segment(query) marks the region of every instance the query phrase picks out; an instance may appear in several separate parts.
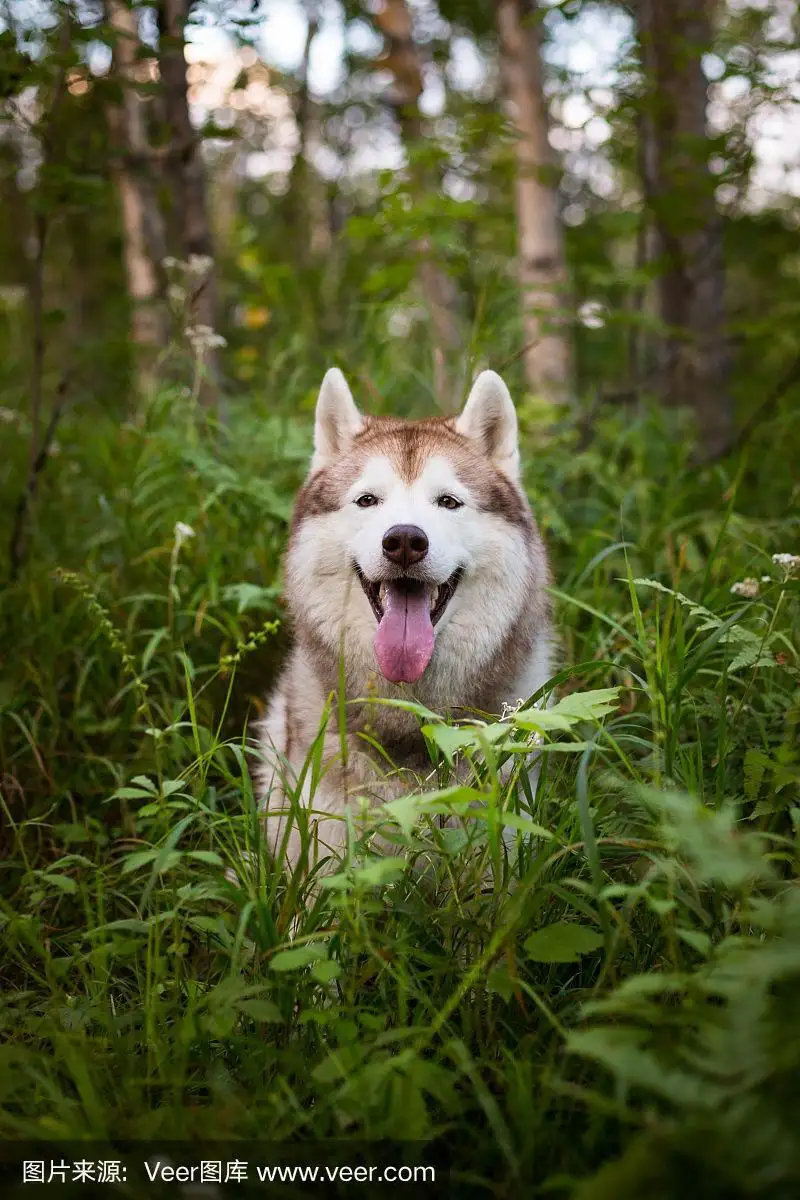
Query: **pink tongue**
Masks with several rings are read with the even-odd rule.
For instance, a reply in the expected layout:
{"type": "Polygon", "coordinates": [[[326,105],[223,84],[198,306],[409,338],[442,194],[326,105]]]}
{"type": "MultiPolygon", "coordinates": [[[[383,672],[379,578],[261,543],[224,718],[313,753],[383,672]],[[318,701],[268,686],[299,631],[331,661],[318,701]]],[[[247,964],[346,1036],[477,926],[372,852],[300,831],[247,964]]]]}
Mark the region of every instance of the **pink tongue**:
{"type": "Polygon", "coordinates": [[[389,584],[383,601],[384,614],[379,624],[374,644],[380,670],[387,679],[396,683],[414,683],[422,676],[432,656],[434,645],[434,633],[430,615],[427,590],[423,587],[408,592],[396,584],[389,584]]]}

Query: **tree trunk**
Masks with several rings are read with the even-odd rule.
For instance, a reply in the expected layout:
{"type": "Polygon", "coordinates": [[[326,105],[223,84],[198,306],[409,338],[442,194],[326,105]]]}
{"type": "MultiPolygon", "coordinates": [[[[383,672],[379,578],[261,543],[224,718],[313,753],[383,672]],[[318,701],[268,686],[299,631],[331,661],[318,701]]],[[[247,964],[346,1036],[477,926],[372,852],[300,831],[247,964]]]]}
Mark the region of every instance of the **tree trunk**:
{"type": "Polygon", "coordinates": [[[565,319],[567,276],[556,177],[556,165],[548,139],[548,111],[543,89],[540,26],[535,0],[497,0],[497,21],[501,47],[501,64],[509,110],[518,132],[517,149],[516,207],[518,236],[518,270],[521,298],[524,345],[523,358],[528,389],[558,402],[569,397],[573,385],[571,339],[565,319]]]}
{"type": "MultiPolygon", "coordinates": [[[[378,64],[394,76],[394,87],[391,100],[410,161],[412,188],[420,195],[439,187],[439,180],[430,179],[429,172],[413,164],[413,153],[424,137],[424,126],[418,103],[423,87],[421,58],[414,40],[411,14],[406,0],[383,0],[381,7],[374,14],[374,19],[385,40],[385,51],[378,64]]],[[[455,290],[452,281],[434,260],[429,238],[421,238],[417,244],[419,288],[429,315],[433,348],[434,388],[438,404],[446,411],[460,404],[462,384],[454,361],[460,356],[461,338],[455,312],[455,290]]]]}
{"type": "Polygon", "coordinates": [[[657,238],[657,255],[661,270],[657,281],[658,315],[667,327],[660,353],[660,377],[665,403],[691,406],[695,414],[700,442],[700,457],[716,457],[725,452],[733,433],[733,411],[730,393],[730,353],[724,326],[724,270],[720,219],[715,202],[715,182],[708,165],[709,147],[706,118],[707,83],[702,70],[702,57],[711,43],[711,24],[707,0],[637,0],[638,35],[646,86],[643,108],[645,202],[652,215],[657,238]]]}
{"type": "Polygon", "coordinates": [[[284,204],[289,226],[295,241],[294,258],[303,268],[308,266],[312,240],[311,200],[308,189],[317,185],[316,179],[312,182],[307,159],[313,114],[313,108],[309,83],[309,65],[312,46],[318,31],[318,18],[314,15],[309,15],[304,49],[297,82],[297,89],[293,98],[293,113],[298,135],[298,146],[292,163],[284,204]]]}
{"type": "Polygon", "coordinates": [[[117,157],[114,174],[121,209],[125,268],[131,307],[131,338],[137,358],[136,368],[140,392],[147,392],[153,383],[152,373],[157,352],[164,344],[166,331],[163,312],[159,308],[159,277],[151,251],[151,243],[155,240],[163,241],[163,224],[153,190],[145,176],[148,147],[140,97],[137,91],[137,68],[140,43],[135,12],[122,0],[107,0],[107,18],[115,33],[114,56],[115,71],[123,92],[121,105],[109,106],[108,118],[112,141],[117,157]]]}
{"type": "MultiPolygon", "coordinates": [[[[180,223],[183,258],[187,260],[193,255],[213,260],[214,251],[206,192],[206,183],[199,139],[190,121],[184,45],[184,32],[189,10],[189,0],[159,0],[159,61],[165,114],[174,149],[178,151],[169,156],[173,206],[180,223]]],[[[213,266],[205,276],[193,298],[190,317],[193,323],[216,330],[217,312],[216,276],[213,266]]],[[[206,361],[209,377],[216,375],[215,353],[209,348],[206,361]]],[[[204,388],[201,396],[205,403],[212,403],[214,389],[204,388]]]]}

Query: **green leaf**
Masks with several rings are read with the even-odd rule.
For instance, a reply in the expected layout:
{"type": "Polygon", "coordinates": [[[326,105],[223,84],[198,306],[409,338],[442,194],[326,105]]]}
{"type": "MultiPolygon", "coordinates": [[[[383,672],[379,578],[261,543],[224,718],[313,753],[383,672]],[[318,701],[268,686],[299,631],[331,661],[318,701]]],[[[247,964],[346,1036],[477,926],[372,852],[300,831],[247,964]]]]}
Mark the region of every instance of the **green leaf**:
{"type": "Polygon", "coordinates": [[[406,835],[410,834],[420,815],[420,806],[419,797],[412,794],[408,794],[385,804],[384,809],[400,827],[406,835]]]}
{"type": "Polygon", "coordinates": [[[535,932],[526,939],[524,948],[529,957],[535,961],[550,963],[565,963],[577,961],[580,956],[598,949],[603,943],[603,936],[592,928],[569,922],[557,922],[535,932]]]}
{"type": "Polygon", "coordinates": [[[190,917],[187,923],[190,928],[202,933],[216,934],[220,933],[221,923],[221,919],[204,915],[190,917]]]}
{"type": "Polygon", "coordinates": [[[338,962],[329,959],[321,961],[312,966],[310,974],[317,982],[326,984],[337,978],[341,975],[341,968],[338,962]]]}
{"type": "Polygon", "coordinates": [[[370,697],[369,696],[359,698],[347,703],[360,705],[367,704],[374,704],[384,707],[396,708],[410,713],[421,719],[437,722],[441,722],[442,718],[432,710],[421,704],[411,701],[370,697]]]}
{"type": "Polygon", "coordinates": [[[770,861],[763,853],[763,844],[758,834],[743,832],[735,808],[729,804],[714,810],[708,807],[696,797],[684,793],[660,791],[653,787],[636,787],[636,793],[647,807],[657,814],[662,824],[662,834],[669,849],[691,865],[695,879],[705,884],[719,884],[737,889],[751,886],[755,881],[770,879],[773,869],[770,861]]]}
{"type": "Polygon", "coordinates": [[[158,790],[154,783],[146,776],[140,775],[135,777],[131,780],[131,784],[144,788],[154,796],[158,794],[158,790]]]}
{"type": "MultiPolygon", "coordinates": [[[[630,1086],[640,1087],[661,1096],[690,1111],[705,1110],[730,1099],[726,1084],[704,1079],[698,1074],[670,1065],[670,1060],[664,1055],[659,1055],[645,1045],[648,1035],[645,1029],[604,1027],[593,1029],[572,1031],[568,1036],[566,1049],[570,1052],[591,1058],[605,1065],[618,1079],[630,1086]]],[[[680,1058],[676,1056],[674,1062],[680,1063],[680,1058]]]]}
{"type": "Polygon", "coordinates": [[[220,855],[213,851],[199,850],[187,852],[186,857],[192,859],[211,865],[222,867],[224,863],[220,855]]]}
{"type": "Polygon", "coordinates": [[[262,998],[253,998],[249,999],[242,999],[234,1001],[234,1008],[245,1015],[257,1021],[268,1023],[283,1023],[283,1017],[277,1005],[272,1001],[262,998]]]}
{"type": "Polygon", "coordinates": [[[47,873],[41,876],[42,882],[52,884],[65,893],[70,894],[74,894],[77,890],[77,883],[72,877],[65,875],[51,873],[47,873]]]}
{"type": "Polygon", "coordinates": [[[271,970],[281,972],[301,969],[327,956],[327,946],[318,943],[305,945],[288,950],[280,951],[270,959],[269,966],[271,970]]]}
{"type": "Polygon", "coordinates": [[[165,853],[163,849],[159,850],[138,852],[125,859],[122,868],[122,873],[126,874],[149,862],[154,862],[154,869],[158,875],[171,869],[179,863],[183,856],[181,851],[169,851],[165,853]]]}
{"type": "Polygon", "coordinates": [[[86,931],[84,936],[88,938],[94,938],[118,931],[144,933],[148,933],[154,924],[161,924],[171,921],[175,915],[173,909],[155,915],[146,920],[139,918],[123,918],[86,931]]]}
{"type": "Polygon", "coordinates": [[[319,886],[327,890],[346,891],[359,886],[363,887],[382,886],[393,882],[406,868],[405,861],[397,856],[368,859],[363,865],[352,866],[336,874],[320,879],[319,886]]]}
{"type": "Polygon", "coordinates": [[[501,997],[506,1003],[511,999],[514,989],[514,982],[505,963],[501,963],[494,967],[487,976],[486,985],[487,991],[495,993],[501,997]]]}
{"type": "Polygon", "coordinates": [[[711,941],[708,935],[700,931],[682,927],[677,927],[675,931],[678,937],[703,957],[708,957],[711,947],[711,941]]]}
{"type": "Polygon", "coordinates": [[[476,748],[478,743],[474,726],[452,726],[438,723],[424,725],[421,732],[426,739],[440,749],[449,763],[452,764],[457,753],[468,748],[476,748]]]}
{"type": "Polygon", "coordinates": [[[166,627],[162,627],[155,630],[150,637],[142,655],[141,668],[143,672],[147,671],[154,656],[160,644],[169,635],[169,631],[166,627]]]}
{"type": "Polygon", "coordinates": [[[529,708],[520,710],[513,718],[513,725],[542,732],[564,731],[583,721],[597,721],[615,711],[618,706],[620,687],[572,693],[548,709],[529,708]]]}
{"type": "MultiPolygon", "coordinates": [[[[554,840],[555,835],[544,827],[519,814],[500,810],[497,815],[497,819],[503,827],[516,830],[532,837],[536,837],[548,840],[554,840]]],[[[491,813],[488,808],[484,807],[479,809],[471,810],[468,814],[470,818],[489,822],[491,813]]]]}
{"type": "Polygon", "coordinates": [[[151,862],[158,856],[158,850],[154,849],[150,849],[133,853],[127,856],[123,862],[122,867],[122,874],[126,874],[135,870],[142,866],[151,862]]]}
{"type": "Polygon", "coordinates": [[[620,687],[614,687],[605,689],[598,689],[587,692],[575,692],[562,699],[549,711],[551,715],[558,715],[566,717],[569,721],[597,720],[615,711],[618,706],[620,687]]]}
{"type": "Polygon", "coordinates": [[[427,793],[407,795],[386,803],[383,808],[408,835],[422,815],[446,814],[456,807],[468,807],[478,801],[485,800],[485,796],[480,790],[468,786],[454,785],[454,786],[427,793]]]}
{"type": "Polygon", "coordinates": [[[747,750],[744,759],[744,790],[747,801],[753,803],[757,800],[763,779],[766,771],[772,771],[774,766],[772,759],[763,750],[752,748],[747,750]]]}
{"type": "Polygon", "coordinates": [[[185,781],[177,779],[179,780],[164,780],[161,786],[161,793],[164,797],[168,797],[176,792],[181,790],[185,785],[185,781]]]}
{"type": "Polygon", "coordinates": [[[274,611],[280,590],[276,587],[267,587],[245,582],[230,585],[223,589],[222,595],[224,600],[234,600],[237,605],[237,614],[240,615],[251,609],[260,609],[270,611],[274,611]]]}
{"type": "Polygon", "coordinates": [[[142,818],[147,818],[151,816],[159,814],[164,810],[161,802],[153,802],[145,805],[138,809],[137,814],[137,819],[142,818]]]}
{"type": "Polygon", "coordinates": [[[406,865],[402,859],[391,857],[383,857],[369,860],[352,870],[352,878],[356,884],[364,886],[381,886],[393,882],[404,872],[406,865]]]}

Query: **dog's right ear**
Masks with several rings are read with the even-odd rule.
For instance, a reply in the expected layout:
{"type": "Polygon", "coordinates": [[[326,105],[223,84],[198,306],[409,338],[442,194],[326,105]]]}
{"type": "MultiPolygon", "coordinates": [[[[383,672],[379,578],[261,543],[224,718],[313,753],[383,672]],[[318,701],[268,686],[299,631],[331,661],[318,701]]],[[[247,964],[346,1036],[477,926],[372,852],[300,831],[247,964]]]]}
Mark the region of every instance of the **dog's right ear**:
{"type": "Polygon", "coordinates": [[[316,407],[315,420],[314,452],[311,464],[312,471],[328,466],[346,451],[363,426],[363,419],[356,406],[344,376],[338,368],[331,368],[326,372],[321,387],[316,407]]]}

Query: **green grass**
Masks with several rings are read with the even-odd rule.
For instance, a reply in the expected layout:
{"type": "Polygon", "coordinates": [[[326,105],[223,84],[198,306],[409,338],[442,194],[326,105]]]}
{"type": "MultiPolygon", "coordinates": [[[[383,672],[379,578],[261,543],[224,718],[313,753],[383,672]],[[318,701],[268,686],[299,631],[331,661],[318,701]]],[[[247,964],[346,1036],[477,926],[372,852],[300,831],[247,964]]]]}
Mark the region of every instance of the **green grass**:
{"type": "MultiPolygon", "coordinates": [[[[44,477],[28,568],[1,596],[0,783],[2,790],[0,1137],[232,1138],[409,1140],[445,1145],[458,1179],[485,1195],[682,1196],[688,1171],[700,1196],[795,1196],[800,1179],[795,1117],[800,1096],[798,852],[798,585],[771,558],[800,548],[790,498],[771,491],[769,458],[700,473],[688,467],[680,425],[656,414],[606,414],[583,452],[567,424],[545,434],[533,409],[521,408],[528,490],[554,559],[561,657],[554,712],[454,730],[422,714],[441,786],[353,824],[350,863],[314,892],[269,868],[246,757],[246,721],[257,714],[288,641],[280,593],[280,562],[291,501],[309,454],[313,381],[296,372],[277,406],[249,397],[233,404],[224,430],[201,431],[180,392],[165,392],[140,421],[123,425],[101,414],[71,416],[44,477]],[[538,731],[545,765],[536,794],[499,768],[524,756],[538,731]],[[499,809],[513,812],[524,836],[507,856],[496,830],[499,809]],[[471,764],[470,788],[452,785],[447,761],[456,744],[471,764]],[[383,859],[368,844],[375,827],[398,843],[398,856],[383,859]],[[765,576],[753,601],[730,594],[736,580],[765,576]],[[458,828],[442,830],[438,815],[458,814],[458,828]]],[[[24,428],[12,430],[2,509],[9,511],[22,479],[24,428]]]]}

